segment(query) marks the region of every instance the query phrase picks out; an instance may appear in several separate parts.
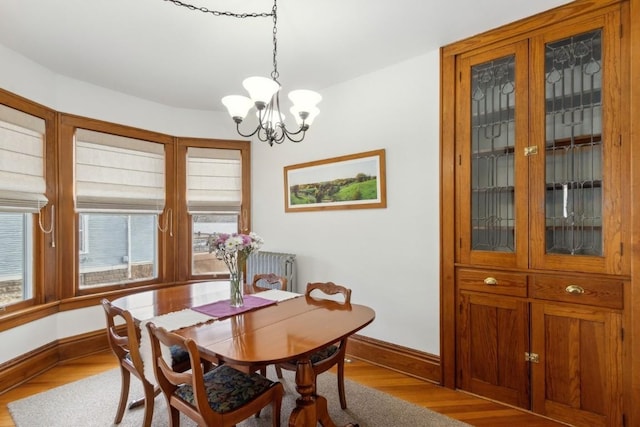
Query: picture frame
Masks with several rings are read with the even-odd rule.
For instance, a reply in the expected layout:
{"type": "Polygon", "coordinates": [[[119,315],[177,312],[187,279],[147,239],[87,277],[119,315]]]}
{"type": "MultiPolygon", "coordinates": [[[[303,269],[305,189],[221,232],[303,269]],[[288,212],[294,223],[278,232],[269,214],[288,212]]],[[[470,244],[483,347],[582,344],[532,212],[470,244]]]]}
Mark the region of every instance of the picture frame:
{"type": "Polygon", "coordinates": [[[292,165],[284,167],[284,180],[285,212],[300,212],[328,210],[387,208],[386,182],[385,149],[358,153],[292,165]]]}

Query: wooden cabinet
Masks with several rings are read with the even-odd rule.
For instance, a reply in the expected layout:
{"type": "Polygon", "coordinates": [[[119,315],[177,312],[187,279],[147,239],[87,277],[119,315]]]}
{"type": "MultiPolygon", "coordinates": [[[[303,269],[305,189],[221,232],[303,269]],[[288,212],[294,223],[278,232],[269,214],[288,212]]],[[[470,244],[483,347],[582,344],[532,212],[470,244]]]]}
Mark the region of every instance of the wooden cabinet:
{"type": "Polygon", "coordinates": [[[615,311],[592,307],[544,302],[536,302],[531,305],[531,323],[532,327],[531,348],[535,353],[536,363],[531,363],[531,379],[534,412],[582,426],[623,426],[621,385],[622,333],[621,314],[615,311]]]}
{"type": "Polygon", "coordinates": [[[622,291],[625,284],[618,280],[593,278],[577,275],[561,275],[533,274],[529,276],[518,273],[460,268],[457,272],[457,384],[459,388],[577,425],[592,426],[614,426],[622,424],[622,343],[623,339],[622,312],[622,291]]]}
{"type": "Polygon", "coordinates": [[[459,292],[460,307],[458,337],[458,383],[460,388],[468,391],[526,409],[530,409],[530,391],[529,366],[525,359],[525,354],[529,349],[529,305],[525,299],[482,294],[463,290],[459,292]]]}
{"type": "Polygon", "coordinates": [[[622,36],[629,11],[625,2],[608,1],[596,2],[580,1],[502,29],[504,38],[498,31],[443,48],[443,93],[456,93],[453,101],[443,101],[443,206],[455,211],[454,221],[443,219],[443,328],[454,332],[454,340],[443,339],[443,377],[446,384],[580,426],[618,426],[624,423],[624,356],[625,294],[631,283],[631,239],[626,231],[631,224],[628,213],[630,164],[625,139],[624,61],[626,50],[622,36]]]}

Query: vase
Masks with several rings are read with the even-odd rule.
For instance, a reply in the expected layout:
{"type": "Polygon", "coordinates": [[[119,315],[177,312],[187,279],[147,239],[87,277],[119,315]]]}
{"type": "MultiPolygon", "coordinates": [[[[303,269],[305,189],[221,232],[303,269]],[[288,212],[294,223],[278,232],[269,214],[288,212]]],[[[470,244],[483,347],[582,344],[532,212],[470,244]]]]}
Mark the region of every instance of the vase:
{"type": "Polygon", "coordinates": [[[230,305],[233,307],[241,307],[244,305],[243,294],[244,289],[243,276],[243,271],[231,271],[230,274],[230,305]]]}

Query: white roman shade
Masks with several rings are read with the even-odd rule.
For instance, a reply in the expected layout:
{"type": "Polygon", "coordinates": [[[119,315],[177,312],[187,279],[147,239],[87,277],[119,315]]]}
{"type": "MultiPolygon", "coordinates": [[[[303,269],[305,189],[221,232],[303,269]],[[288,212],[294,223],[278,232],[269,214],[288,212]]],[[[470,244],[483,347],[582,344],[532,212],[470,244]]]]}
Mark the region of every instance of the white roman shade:
{"type": "Polygon", "coordinates": [[[242,170],[240,150],[203,148],[189,147],[187,151],[187,200],[188,212],[192,214],[239,213],[242,201],[242,170]]]}
{"type": "Polygon", "coordinates": [[[75,199],[76,211],[81,212],[153,213],[160,213],[164,209],[165,199],[165,165],[164,144],[157,143],[82,129],[77,129],[75,137],[75,199]]]}
{"type": "Polygon", "coordinates": [[[44,120],[0,104],[0,211],[36,212],[48,202],[45,195],[46,187],[44,172],[44,146],[45,124],[44,120]]]}

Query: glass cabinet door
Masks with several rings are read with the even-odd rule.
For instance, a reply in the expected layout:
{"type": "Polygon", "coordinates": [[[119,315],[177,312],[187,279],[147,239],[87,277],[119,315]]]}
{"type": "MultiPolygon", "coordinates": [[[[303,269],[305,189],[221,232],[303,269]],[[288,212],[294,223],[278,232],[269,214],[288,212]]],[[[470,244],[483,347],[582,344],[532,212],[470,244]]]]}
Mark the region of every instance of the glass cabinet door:
{"type": "Polygon", "coordinates": [[[526,265],[526,242],[527,224],[526,197],[527,164],[521,153],[522,143],[527,137],[527,43],[518,44],[460,59],[460,119],[458,123],[458,133],[461,137],[457,145],[460,166],[458,175],[461,200],[459,206],[460,262],[517,266],[520,261],[526,265]]]}
{"type": "Polygon", "coordinates": [[[537,158],[532,158],[532,200],[545,201],[532,206],[537,209],[532,219],[532,233],[544,237],[533,250],[532,267],[573,269],[607,273],[620,273],[615,263],[621,249],[620,230],[620,211],[614,196],[619,190],[620,156],[619,139],[616,135],[617,124],[615,114],[617,100],[608,95],[616,84],[613,58],[617,49],[617,38],[606,29],[606,16],[583,25],[584,30],[567,26],[536,39],[533,44],[533,54],[543,58],[532,71],[532,109],[534,119],[531,144],[542,148],[537,158]],[[570,262],[566,262],[566,256],[572,257],[570,262]]]}
{"type": "Polygon", "coordinates": [[[603,204],[602,191],[603,178],[602,168],[602,29],[592,31],[545,44],[545,169],[546,198],[545,203],[546,231],[545,236],[546,252],[554,254],[587,255],[603,256],[602,211],[603,204]]]}

